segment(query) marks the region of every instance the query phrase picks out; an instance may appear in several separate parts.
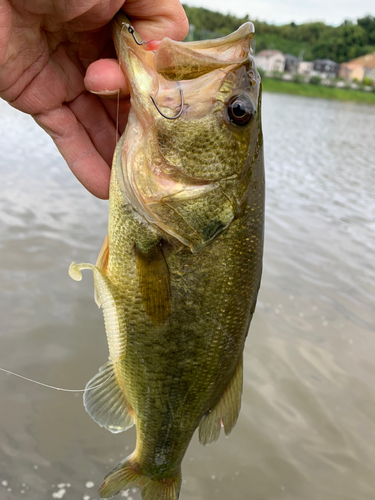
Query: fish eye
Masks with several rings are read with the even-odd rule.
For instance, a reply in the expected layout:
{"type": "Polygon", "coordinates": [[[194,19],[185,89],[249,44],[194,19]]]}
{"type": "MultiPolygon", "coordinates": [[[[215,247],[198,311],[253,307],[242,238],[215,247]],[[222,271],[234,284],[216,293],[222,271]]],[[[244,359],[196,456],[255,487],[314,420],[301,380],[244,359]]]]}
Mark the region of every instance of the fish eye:
{"type": "Polygon", "coordinates": [[[228,114],[230,121],[239,126],[243,126],[249,123],[252,118],[255,114],[255,107],[253,102],[249,96],[245,95],[237,95],[231,99],[228,104],[227,107],[228,114]]]}

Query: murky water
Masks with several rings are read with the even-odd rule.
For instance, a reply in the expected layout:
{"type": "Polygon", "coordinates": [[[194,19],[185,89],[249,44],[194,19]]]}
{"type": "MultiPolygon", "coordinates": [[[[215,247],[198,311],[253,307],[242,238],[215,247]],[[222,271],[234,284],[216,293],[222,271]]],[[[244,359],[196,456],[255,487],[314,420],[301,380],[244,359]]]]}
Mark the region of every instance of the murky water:
{"type": "MultiPolygon", "coordinates": [[[[244,393],[241,417],[232,435],[204,448],[194,436],[183,463],[183,486],[180,500],[373,500],[375,496],[375,301],[375,107],[265,94],[263,116],[266,145],[267,188],[266,240],[263,283],[245,351],[244,393]]],[[[94,303],[91,273],[80,283],[73,282],[66,272],[72,260],[94,262],[106,233],[107,203],[92,198],[74,179],[47,136],[27,117],[0,103],[0,366],[46,383],[68,388],[82,388],[108,358],[101,313],[94,303]]],[[[81,394],[56,392],[0,373],[0,500],[29,499],[98,500],[97,490],[104,475],[134,448],[134,430],[115,436],[96,425],[84,411],[81,394]]],[[[131,490],[122,494],[129,499],[140,500],[140,494],[131,490]]]]}

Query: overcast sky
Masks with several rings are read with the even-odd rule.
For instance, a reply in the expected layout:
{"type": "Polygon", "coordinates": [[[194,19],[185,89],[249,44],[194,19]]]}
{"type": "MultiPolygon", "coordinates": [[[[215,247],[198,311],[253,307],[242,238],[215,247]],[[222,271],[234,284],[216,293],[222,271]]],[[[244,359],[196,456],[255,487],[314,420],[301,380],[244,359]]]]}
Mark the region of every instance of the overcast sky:
{"type": "Polygon", "coordinates": [[[301,23],[307,21],[320,20],[333,25],[337,25],[346,19],[350,19],[354,20],[367,14],[375,15],[375,0],[262,0],[181,0],[189,6],[204,7],[208,9],[221,12],[225,14],[229,12],[240,17],[249,14],[251,20],[257,19],[266,21],[271,23],[282,24],[292,22],[301,23]]]}

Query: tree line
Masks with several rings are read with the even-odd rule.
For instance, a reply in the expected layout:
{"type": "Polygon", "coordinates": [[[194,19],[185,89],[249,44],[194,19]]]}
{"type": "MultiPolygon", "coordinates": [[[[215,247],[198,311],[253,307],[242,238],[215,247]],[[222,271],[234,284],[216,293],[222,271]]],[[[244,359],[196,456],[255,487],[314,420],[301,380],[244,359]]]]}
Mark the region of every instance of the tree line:
{"type": "Polygon", "coordinates": [[[314,22],[299,24],[293,22],[285,25],[276,25],[261,21],[250,19],[248,15],[242,18],[229,14],[224,14],[201,8],[191,7],[183,5],[190,23],[194,28],[189,34],[190,39],[197,40],[222,36],[232,32],[245,22],[251,20],[255,26],[255,35],[253,45],[256,53],[264,49],[274,49],[297,56],[302,56],[304,60],[330,59],[339,63],[347,61],[375,51],[375,17],[371,15],[359,18],[355,22],[347,20],[337,27],[331,26],[321,22],[314,22]]]}

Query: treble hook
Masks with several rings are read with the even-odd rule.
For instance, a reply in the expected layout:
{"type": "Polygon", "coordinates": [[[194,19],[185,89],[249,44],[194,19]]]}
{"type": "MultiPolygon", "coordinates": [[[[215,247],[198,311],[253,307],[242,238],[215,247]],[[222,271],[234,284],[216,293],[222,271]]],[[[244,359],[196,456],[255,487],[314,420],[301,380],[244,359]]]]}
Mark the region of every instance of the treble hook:
{"type": "Polygon", "coordinates": [[[180,85],[178,81],[177,83],[179,90],[181,100],[180,109],[177,115],[175,116],[168,116],[163,113],[159,108],[153,97],[151,95],[150,97],[154,105],[159,113],[165,118],[169,120],[173,120],[179,118],[181,115],[183,111],[184,103],[184,99],[182,90],[180,85]]]}

